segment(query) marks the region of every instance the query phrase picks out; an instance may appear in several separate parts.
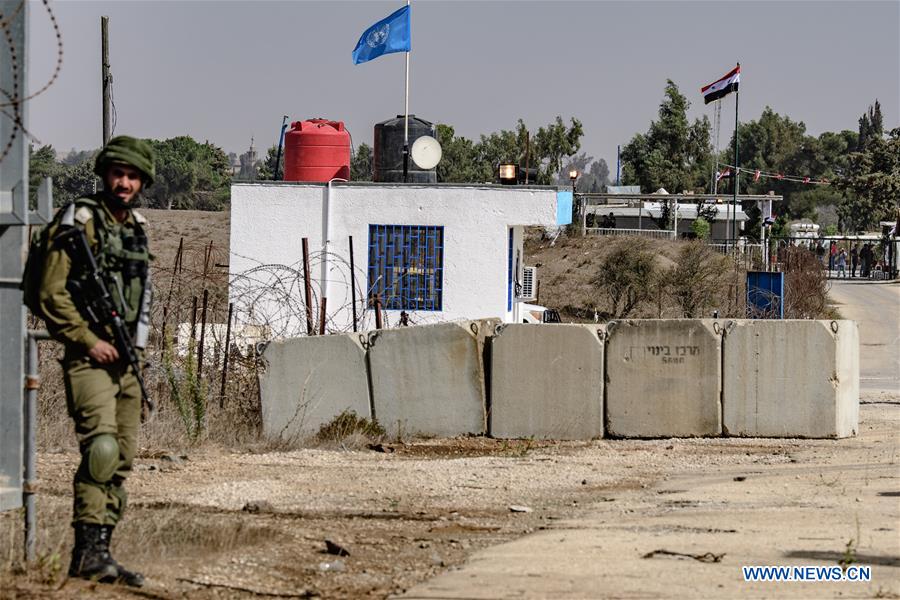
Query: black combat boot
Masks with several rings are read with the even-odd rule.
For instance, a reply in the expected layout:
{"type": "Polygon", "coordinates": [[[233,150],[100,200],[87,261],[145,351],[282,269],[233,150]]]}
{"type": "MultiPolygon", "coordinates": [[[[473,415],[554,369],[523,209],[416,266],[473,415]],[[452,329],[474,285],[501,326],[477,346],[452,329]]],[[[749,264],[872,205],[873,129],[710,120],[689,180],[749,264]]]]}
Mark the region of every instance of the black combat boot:
{"type": "Polygon", "coordinates": [[[115,563],[111,559],[107,550],[109,541],[104,542],[102,538],[106,537],[101,525],[79,522],[74,524],[75,536],[75,543],[72,554],[72,559],[68,573],[70,577],[76,577],[108,583],[114,582],[120,577],[115,563]]]}
{"type": "Polygon", "coordinates": [[[112,558],[109,551],[109,547],[114,529],[114,525],[102,525],[102,542],[104,545],[104,550],[110,561],[116,567],[118,581],[132,587],[142,587],[144,583],[144,577],[140,572],[129,571],[112,558]]]}

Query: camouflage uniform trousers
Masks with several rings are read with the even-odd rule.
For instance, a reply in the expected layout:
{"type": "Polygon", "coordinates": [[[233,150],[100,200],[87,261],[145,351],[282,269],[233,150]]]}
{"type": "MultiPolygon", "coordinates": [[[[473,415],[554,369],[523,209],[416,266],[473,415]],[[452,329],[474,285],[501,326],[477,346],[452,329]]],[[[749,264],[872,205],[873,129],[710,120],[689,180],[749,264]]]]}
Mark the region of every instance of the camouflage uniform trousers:
{"type": "Polygon", "coordinates": [[[79,522],[115,526],[121,518],[126,507],[127,495],[123,483],[130,473],[137,447],[141,413],[141,393],[139,383],[131,368],[120,361],[109,365],[98,365],[84,355],[72,357],[67,356],[62,360],[68,411],[74,421],[76,435],[83,458],[88,450],[92,438],[101,434],[112,434],[118,443],[119,455],[115,472],[108,482],[98,482],[91,477],[87,460],[82,460],[74,478],[74,497],[73,522],[79,522]]]}

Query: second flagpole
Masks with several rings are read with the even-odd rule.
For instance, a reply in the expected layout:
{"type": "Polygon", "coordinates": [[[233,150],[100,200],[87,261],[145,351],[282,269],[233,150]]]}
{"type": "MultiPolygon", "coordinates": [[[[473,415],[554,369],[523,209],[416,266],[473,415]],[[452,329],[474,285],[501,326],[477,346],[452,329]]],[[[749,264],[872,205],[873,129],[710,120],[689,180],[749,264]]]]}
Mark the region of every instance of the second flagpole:
{"type": "MultiPolygon", "coordinates": [[[[409,73],[410,53],[407,49],[405,61],[405,89],[404,132],[403,167],[403,171],[404,183],[408,182],[409,158],[409,140],[408,135],[409,113],[409,73]]],[[[407,6],[410,6],[410,0],[407,0],[407,6]]]]}
{"type": "MultiPolygon", "coordinates": [[[[738,114],[739,96],[739,89],[735,89],[735,122],[734,145],[734,174],[732,212],[732,219],[730,235],[735,250],[737,246],[736,220],[737,200],[739,189],[739,176],[740,172],[739,161],[739,118],[738,114]]],[[[740,69],[740,64],[738,61],[736,69],[740,69]]]]}

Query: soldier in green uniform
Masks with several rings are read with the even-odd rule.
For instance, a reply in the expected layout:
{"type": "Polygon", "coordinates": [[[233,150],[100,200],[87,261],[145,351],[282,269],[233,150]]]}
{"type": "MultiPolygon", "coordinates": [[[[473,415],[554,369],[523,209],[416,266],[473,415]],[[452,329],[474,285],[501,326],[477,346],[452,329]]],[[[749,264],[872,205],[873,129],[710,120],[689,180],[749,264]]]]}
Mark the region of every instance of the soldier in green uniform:
{"type": "Polygon", "coordinates": [[[142,408],[140,387],[135,373],[115,345],[112,333],[92,312],[84,283],[87,272],[62,243],[54,243],[54,234],[73,227],[82,229],[115,303],[138,348],[145,347],[151,288],[148,273],[149,253],[145,231],[146,221],[133,207],[141,190],[151,184],[155,175],[153,150],[146,141],[119,135],[109,141],[96,158],[95,171],[103,180],[104,191],[78,200],[66,206],[51,228],[40,281],[39,304],[51,336],[65,346],[63,365],[68,411],[73,419],[82,457],[74,478],[73,524],[75,541],[69,575],[106,582],[120,582],[135,586],[143,585],[143,575],[123,568],[109,554],[111,536],[126,507],[125,479],[129,476],[136,451],[142,408]]]}

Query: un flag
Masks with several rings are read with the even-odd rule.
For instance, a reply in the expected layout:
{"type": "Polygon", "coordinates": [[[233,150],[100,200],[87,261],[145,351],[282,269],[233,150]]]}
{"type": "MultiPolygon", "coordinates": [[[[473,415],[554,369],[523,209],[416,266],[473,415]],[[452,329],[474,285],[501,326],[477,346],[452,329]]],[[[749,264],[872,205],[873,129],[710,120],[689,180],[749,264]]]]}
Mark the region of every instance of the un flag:
{"type": "Polygon", "coordinates": [[[384,54],[410,51],[411,47],[410,40],[410,6],[406,5],[392,14],[376,23],[363,32],[352,54],[354,64],[359,64],[376,58],[384,54]]]}

